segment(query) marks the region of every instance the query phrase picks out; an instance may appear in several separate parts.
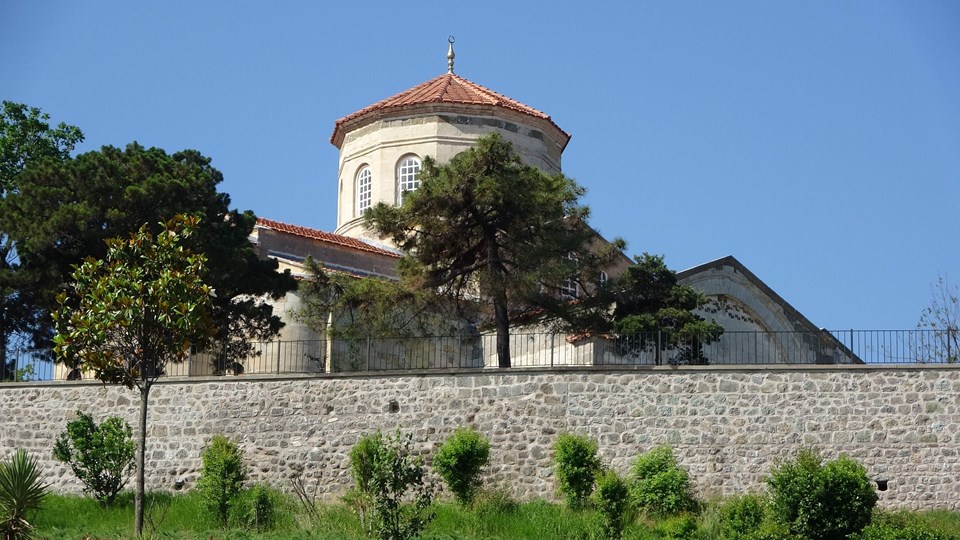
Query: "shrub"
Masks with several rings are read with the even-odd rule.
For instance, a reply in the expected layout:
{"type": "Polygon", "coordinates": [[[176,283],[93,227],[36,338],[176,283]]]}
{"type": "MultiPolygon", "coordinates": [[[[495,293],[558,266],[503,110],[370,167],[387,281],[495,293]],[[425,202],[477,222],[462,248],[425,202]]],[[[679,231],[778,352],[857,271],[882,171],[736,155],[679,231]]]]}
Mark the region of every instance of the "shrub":
{"type": "Polygon", "coordinates": [[[622,537],[628,507],[629,493],[627,482],[613,471],[607,471],[597,476],[596,481],[596,488],[592,496],[592,502],[598,513],[601,538],[608,539],[618,539],[622,537]]]}
{"type": "Polygon", "coordinates": [[[565,498],[569,507],[575,509],[579,509],[584,507],[593,489],[595,476],[602,466],[597,455],[598,446],[596,441],[588,437],[569,433],[562,433],[554,443],[554,462],[559,491],[565,498]]]}
{"type": "Polygon", "coordinates": [[[655,529],[661,538],[668,540],[697,540],[698,536],[698,532],[696,520],[692,515],[686,514],[667,517],[655,529]]]}
{"type": "Polygon", "coordinates": [[[516,511],[518,507],[517,503],[506,489],[498,488],[496,489],[484,489],[479,491],[475,497],[473,507],[474,512],[481,516],[500,516],[512,513],[516,511]]]}
{"type": "Polygon", "coordinates": [[[351,464],[356,485],[353,497],[360,500],[360,507],[371,509],[365,525],[382,540],[401,540],[416,537],[434,516],[426,511],[432,503],[432,486],[424,480],[423,458],[412,455],[412,435],[403,436],[399,431],[392,437],[386,438],[378,431],[374,435],[362,438],[351,451],[351,464]]]}
{"type": "Polygon", "coordinates": [[[481,434],[471,428],[458,428],[454,433],[439,449],[433,460],[433,467],[454,494],[458,502],[463,505],[471,504],[477,491],[481,485],[481,472],[488,462],[490,449],[489,441],[481,434]]]}
{"type": "Polygon", "coordinates": [[[850,536],[849,540],[953,540],[954,537],[936,532],[922,526],[899,526],[883,523],[869,524],[861,531],[850,536]]]}
{"type": "Polygon", "coordinates": [[[771,489],[773,514],[778,521],[787,525],[791,533],[814,540],[843,540],[849,535],[860,531],[870,522],[871,514],[877,500],[877,495],[864,467],[852,459],[843,456],[824,465],[818,452],[811,450],[801,450],[793,460],[782,463],[774,469],[766,480],[771,489]]]}
{"type": "Polygon", "coordinates": [[[956,536],[932,530],[916,513],[890,513],[875,511],[869,524],[860,532],[849,536],[850,540],[956,540],[956,536]]]}
{"type": "Polygon", "coordinates": [[[110,506],[127,481],[124,477],[133,467],[135,448],[130,425],[120,417],[109,417],[98,426],[91,417],[78,410],[76,418],[67,423],[66,430],[59,435],[53,447],[53,455],[58,461],[68,464],[76,476],[84,485],[86,490],[105,506],[110,506]]]}
{"type": "Polygon", "coordinates": [[[632,478],[631,495],[632,501],[637,508],[657,514],[674,515],[693,510],[697,507],[691,491],[688,473],[678,465],[672,450],[669,446],[660,446],[638,457],[632,468],[632,478]]]}
{"type": "Polygon", "coordinates": [[[354,487],[344,497],[344,502],[355,510],[359,518],[362,529],[369,535],[373,533],[373,525],[371,521],[372,505],[373,507],[371,482],[374,472],[374,463],[377,458],[377,454],[383,443],[382,436],[379,431],[374,434],[362,436],[350,451],[351,474],[354,480],[354,487]]]}
{"type": "Polygon", "coordinates": [[[36,459],[27,455],[21,448],[7,462],[0,462],[0,536],[5,540],[19,540],[33,537],[33,527],[26,519],[26,514],[39,507],[48,490],[48,486],[41,481],[36,459]]]}
{"type": "Polygon", "coordinates": [[[276,522],[276,499],[271,489],[261,484],[256,484],[245,493],[245,507],[244,526],[257,531],[264,531],[272,529],[276,522]]]}
{"type": "Polygon", "coordinates": [[[767,519],[757,530],[743,537],[746,540],[808,540],[791,534],[785,525],[768,520],[767,519]]]}
{"type": "Polygon", "coordinates": [[[756,533],[760,531],[764,521],[765,513],[765,501],[762,497],[755,495],[744,495],[731,498],[723,502],[716,510],[716,539],[721,540],[748,540],[756,533]]]}
{"type": "Polygon", "coordinates": [[[235,505],[237,496],[241,491],[247,475],[242,452],[236,444],[222,435],[215,435],[201,453],[201,467],[197,488],[208,509],[218,520],[223,527],[227,527],[231,508],[235,505]]]}

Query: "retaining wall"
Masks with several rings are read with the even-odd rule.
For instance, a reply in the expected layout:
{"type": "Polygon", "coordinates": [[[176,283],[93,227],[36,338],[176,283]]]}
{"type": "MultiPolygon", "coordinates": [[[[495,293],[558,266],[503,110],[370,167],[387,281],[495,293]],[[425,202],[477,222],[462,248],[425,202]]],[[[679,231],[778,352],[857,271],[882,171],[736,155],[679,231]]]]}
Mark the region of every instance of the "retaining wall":
{"type": "MultiPolygon", "coordinates": [[[[411,432],[419,449],[429,456],[456,427],[470,424],[490,438],[492,447],[488,483],[505,487],[521,498],[555,497],[555,482],[551,468],[551,446],[558,432],[572,431],[597,437],[604,460],[623,473],[637,454],[660,444],[671,443],[702,496],[728,495],[757,489],[775,461],[803,446],[816,446],[831,458],[843,453],[862,461],[873,478],[888,480],[888,490],[880,493],[881,505],[891,508],[960,508],[960,371],[951,366],[933,367],[808,366],[751,368],[718,366],[714,367],[485,371],[388,374],[369,376],[191,378],[158,382],[151,395],[147,468],[149,487],[162,489],[191,488],[196,477],[201,449],[213,434],[223,433],[242,443],[253,477],[285,489],[298,470],[330,500],[344,493],[351,484],[347,452],[361,435],[377,430],[411,432]]],[[[99,420],[118,413],[135,426],[139,393],[90,381],[0,384],[0,456],[22,446],[40,458],[47,479],[59,491],[76,492],[82,488],[69,470],[51,458],[54,439],[79,407],[99,420]]]]}

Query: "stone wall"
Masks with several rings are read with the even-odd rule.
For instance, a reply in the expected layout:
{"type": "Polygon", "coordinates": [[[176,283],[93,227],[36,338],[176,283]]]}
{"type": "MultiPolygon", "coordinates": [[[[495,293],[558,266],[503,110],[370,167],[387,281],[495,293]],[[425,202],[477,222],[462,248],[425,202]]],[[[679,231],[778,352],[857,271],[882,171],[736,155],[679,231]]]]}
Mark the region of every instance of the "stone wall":
{"type": "MultiPolygon", "coordinates": [[[[873,478],[889,480],[889,489],[880,494],[883,507],[960,509],[960,370],[946,367],[911,367],[827,366],[748,368],[718,367],[583,369],[572,370],[409,374],[376,377],[339,375],[310,378],[233,378],[167,380],[154,387],[149,417],[148,482],[152,488],[173,489],[180,479],[188,490],[196,478],[200,450],[213,434],[222,432],[241,442],[255,478],[286,488],[298,467],[329,499],[343,493],[350,485],[347,452],[360,436],[378,429],[412,432],[420,450],[429,455],[456,426],[472,425],[492,440],[492,455],[488,482],[507,487],[521,498],[553,497],[555,486],[551,468],[551,445],[558,433],[571,430],[598,438],[604,460],[623,473],[637,454],[659,444],[671,443],[704,497],[758,489],[775,460],[805,445],[820,447],[828,458],[843,452],[863,462],[873,478]]],[[[100,419],[116,413],[135,423],[138,393],[90,382],[0,384],[0,455],[22,446],[40,458],[48,480],[60,491],[79,491],[80,486],[67,469],[51,460],[53,439],[78,407],[100,419]]]]}

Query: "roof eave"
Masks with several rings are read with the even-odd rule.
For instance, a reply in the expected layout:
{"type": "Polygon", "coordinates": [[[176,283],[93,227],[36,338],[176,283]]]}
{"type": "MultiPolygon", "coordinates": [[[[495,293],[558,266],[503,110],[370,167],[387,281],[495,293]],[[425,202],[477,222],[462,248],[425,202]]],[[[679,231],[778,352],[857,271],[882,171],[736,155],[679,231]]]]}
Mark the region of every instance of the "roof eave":
{"type": "Polygon", "coordinates": [[[499,111],[504,111],[510,114],[521,116],[527,119],[532,123],[547,127],[552,131],[561,144],[561,153],[569,143],[571,136],[556,124],[550,116],[540,117],[500,105],[464,103],[434,102],[396,106],[375,110],[356,117],[347,116],[336,121],[334,130],[330,138],[330,143],[337,148],[341,149],[347,133],[383,119],[405,116],[409,116],[418,112],[437,112],[437,109],[445,109],[451,112],[466,111],[479,112],[489,114],[499,111]]]}

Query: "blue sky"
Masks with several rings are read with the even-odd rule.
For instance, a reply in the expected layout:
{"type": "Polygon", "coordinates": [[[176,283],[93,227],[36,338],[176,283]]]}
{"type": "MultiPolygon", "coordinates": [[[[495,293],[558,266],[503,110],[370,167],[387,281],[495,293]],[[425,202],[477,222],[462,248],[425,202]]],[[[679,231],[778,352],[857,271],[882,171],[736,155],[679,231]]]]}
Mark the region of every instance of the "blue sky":
{"type": "Polygon", "coordinates": [[[81,152],[134,141],[172,151],[192,147],[213,158],[236,207],[273,219],[328,230],[335,228],[337,155],[329,140],[335,119],[445,72],[446,35],[456,35],[457,74],[546,112],[573,137],[563,157],[564,171],[587,188],[593,223],[605,236],[626,238],[629,253],[658,252],[677,270],[732,254],[817,325],[833,329],[913,329],[939,273],[960,283],[960,219],[960,1],[613,2],[166,2],[2,0],[0,4],[0,98],[41,107],[55,119],[80,126],[87,136],[81,152]]]}

